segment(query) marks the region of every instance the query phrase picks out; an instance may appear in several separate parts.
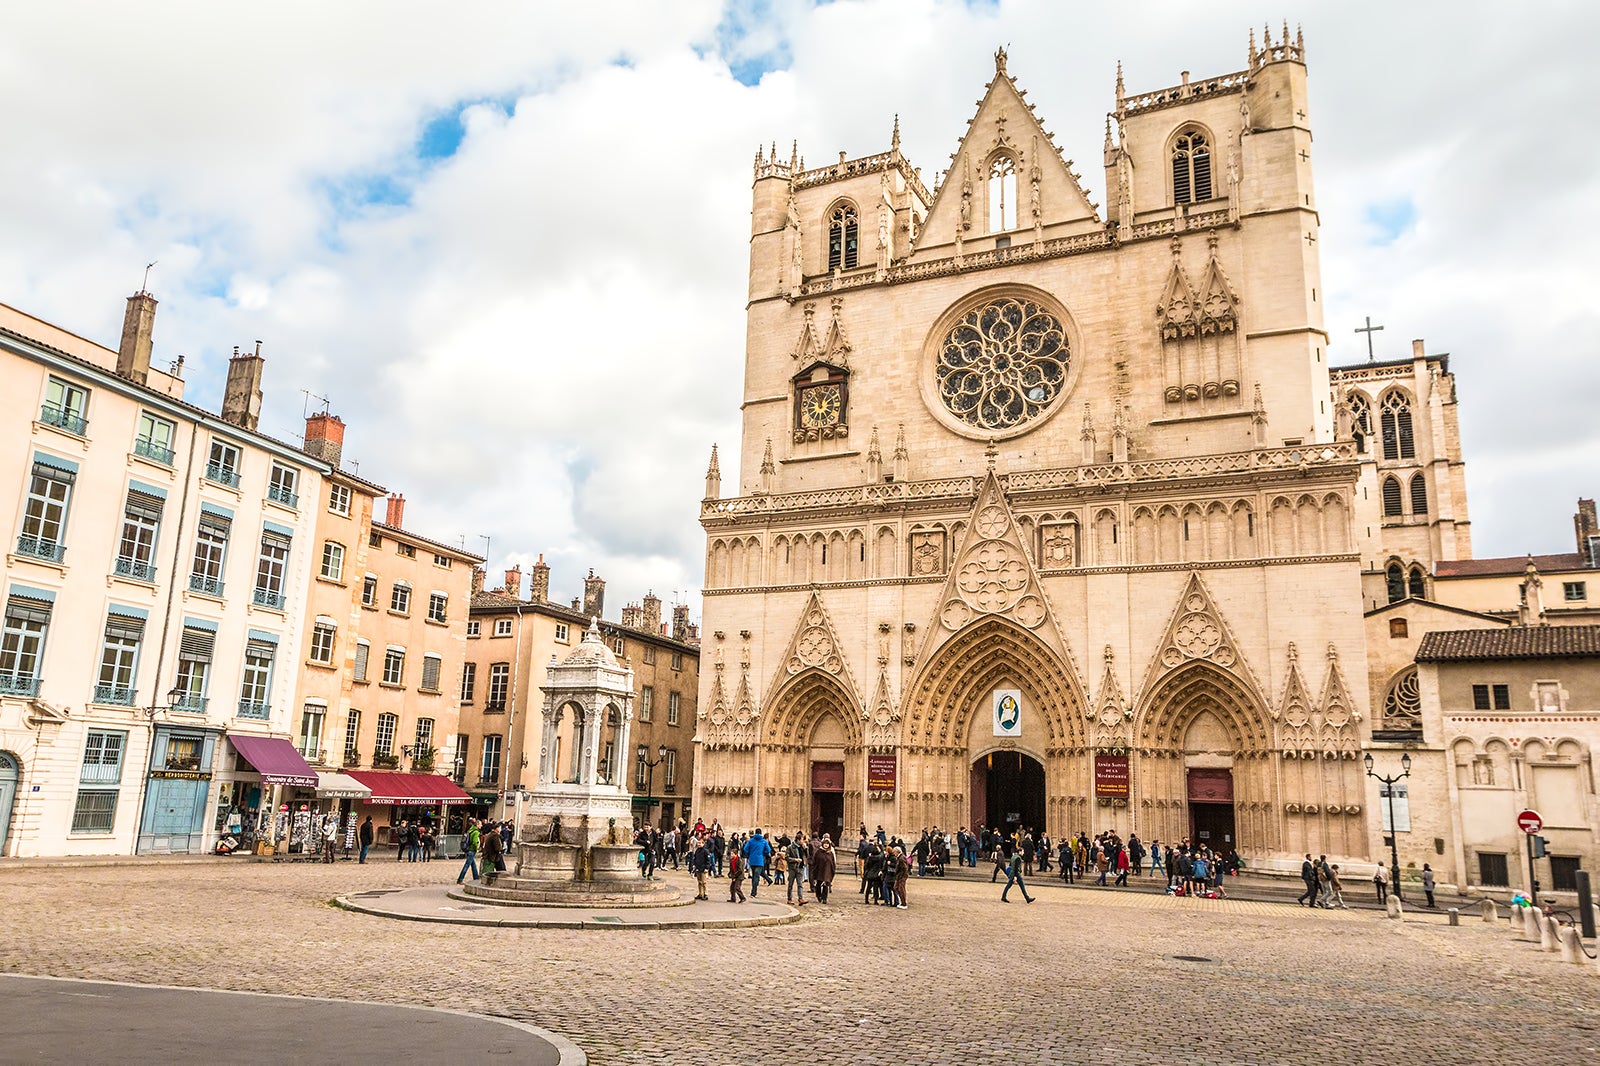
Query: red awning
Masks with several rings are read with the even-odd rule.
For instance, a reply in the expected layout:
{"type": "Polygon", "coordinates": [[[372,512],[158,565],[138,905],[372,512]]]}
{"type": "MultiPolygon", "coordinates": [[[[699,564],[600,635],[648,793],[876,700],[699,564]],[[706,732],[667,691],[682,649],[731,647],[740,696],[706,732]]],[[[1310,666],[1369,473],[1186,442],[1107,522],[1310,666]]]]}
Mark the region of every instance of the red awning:
{"type": "Polygon", "coordinates": [[[345,774],[357,780],[371,790],[371,797],[363,802],[378,804],[409,805],[427,806],[472,803],[471,797],[448,778],[440,775],[402,773],[398,772],[345,770],[345,774]]]}
{"type": "Polygon", "coordinates": [[[242,758],[257,770],[265,783],[313,788],[317,787],[319,780],[316,771],[310,767],[290,742],[284,739],[251,735],[228,734],[228,739],[242,758]]]}

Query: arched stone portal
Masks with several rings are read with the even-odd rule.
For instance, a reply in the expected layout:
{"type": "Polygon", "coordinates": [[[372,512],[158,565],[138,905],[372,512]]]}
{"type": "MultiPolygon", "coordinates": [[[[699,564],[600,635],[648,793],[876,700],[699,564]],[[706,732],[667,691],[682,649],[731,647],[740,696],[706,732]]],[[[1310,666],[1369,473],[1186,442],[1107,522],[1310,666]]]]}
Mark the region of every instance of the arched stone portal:
{"type": "Polygon", "coordinates": [[[1196,661],[1172,671],[1150,690],[1138,719],[1141,797],[1147,817],[1140,819],[1139,832],[1164,840],[1188,838],[1214,847],[1259,855],[1281,850],[1277,811],[1278,776],[1267,718],[1253,687],[1236,675],[1208,662],[1196,661]]]}
{"type": "Polygon", "coordinates": [[[820,668],[807,668],[795,674],[777,690],[769,706],[760,754],[761,794],[756,797],[757,822],[776,831],[800,829],[838,833],[861,818],[861,789],[865,774],[861,712],[857,700],[832,673],[820,668]]]}
{"type": "Polygon", "coordinates": [[[1043,767],[1044,812],[1040,824],[1055,836],[1083,823],[1090,788],[1085,701],[1079,685],[1060,657],[1031,632],[1007,619],[991,617],[963,628],[935,653],[908,692],[901,744],[904,777],[897,820],[904,831],[935,825],[952,829],[969,822],[974,813],[974,763],[991,751],[1021,753],[1043,767]],[[997,689],[1018,690],[1022,707],[1019,736],[996,736],[992,724],[992,696],[997,689]]]}
{"type": "Polygon", "coordinates": [[[971,774],[971,819],[967,824],[975,831],[985,826],[1000,829],[1008,835],[1025,828],[1037,832],[1046,825],[1047,813],[1046,774],[1044,765],[1033,757],[1015,749],[1002,749],[981,755],[973,764],[971,774]]]}

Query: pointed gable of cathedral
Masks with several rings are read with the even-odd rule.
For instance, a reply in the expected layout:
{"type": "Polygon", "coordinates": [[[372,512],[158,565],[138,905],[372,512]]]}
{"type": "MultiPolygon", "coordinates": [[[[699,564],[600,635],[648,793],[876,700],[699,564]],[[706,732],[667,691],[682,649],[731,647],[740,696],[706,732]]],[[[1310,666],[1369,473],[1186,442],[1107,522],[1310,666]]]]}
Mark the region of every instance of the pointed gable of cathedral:
{"type": "Polygon", "coordinates": [[[833,623],[818,593],[813,591],[799,617],[766,700],[770,706],[779,689],[792,677],[808,669],[818,669],[833,676],[860,707],[861,694],[852,677],[833,623]]]}
{"type": "Polygon", "coordinates": [[[1143,699],[1169,674],[1195,661],[1209,662],[1245,683],[1252,693],[1259,694],[1262,690],[1244,661],[1231,631],[1198,573],[1192,571],[1173,610],[1155,656],[1148,667],[1142,687],[1143,699]]]}
{"type": "Polygon", "coordinates": [[[1004,50],[996,54],[996,73],[982,98],[916,238],[916,251],[990,235],[990,201],[988,193],[991,167],[1000,156],[1009,156],[1016,176],[1014,218],[1005,228],[1010,232],[1077,222],[1099,223],[1099,216],[1080,180],[1058,150],[1006,68],[1004,50]]]}
{"type": "Polygon", "coordinates": [[[1283,695],[1276,716],[1288,726],[1297,728],[1305,726],[1310,720],[1313,706],[1299,663],[1296,647],[1292,641],[1288,646],[1288,674],[1283,695]]]}

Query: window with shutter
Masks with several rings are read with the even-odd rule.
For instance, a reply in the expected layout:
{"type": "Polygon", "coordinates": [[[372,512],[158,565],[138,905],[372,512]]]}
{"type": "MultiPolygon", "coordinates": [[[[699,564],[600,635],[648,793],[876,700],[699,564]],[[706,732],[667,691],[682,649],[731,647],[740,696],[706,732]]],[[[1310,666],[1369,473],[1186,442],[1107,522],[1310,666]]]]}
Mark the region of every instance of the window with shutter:
{"type": "Polygon", "coordinates": [[[358,682],[367,682],[368,674],[370,654],[370,644],[364,640],[358,640],[355,651],[353,675],[354,680],[358,682]]]}
{"type": "Polygon", "coordinates": [[[424,656],[421,686],[421,690],[427,692],[439,692],[441,666],[441,660],[439,656],[429,654],[424,656]]]}

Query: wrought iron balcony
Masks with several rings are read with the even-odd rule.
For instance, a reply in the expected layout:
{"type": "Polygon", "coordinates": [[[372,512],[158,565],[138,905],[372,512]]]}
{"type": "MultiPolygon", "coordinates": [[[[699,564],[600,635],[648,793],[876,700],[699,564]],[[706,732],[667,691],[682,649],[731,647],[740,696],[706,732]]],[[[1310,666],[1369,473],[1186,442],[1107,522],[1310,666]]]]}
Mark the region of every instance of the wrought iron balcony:
{"type": "Polygon", "coordinates": [[[171,466],[175,455],[174,450],[146,438],[136,438],[134,445],[134,454],[164,466],[171,466]]]}
{"type": "Polygon", "coordinates": [[[372,759],[373,768],[378,769],[392,769],[397,767],[399,762],[399,756],[391,754],[375,754],[372,759]]]}
{"type": "Polygon", "coordinates": [[[255,588],[253,595],[253,601],[255,605],[278,610],[283,609],[285,598],[283,594],[269,589],[255,588]]]}
{"type": "Polygon", "coordinates": [[[237,488],[240,482],[240,476],[237,471],[232,468],[216,463],[207,463],[205,474],[205,479],[233,488],[237,488]]]}
{"type": "Polygon", "coordinates": [[[156,568],[153,564],[140,561],[131,557],[119,556],[114,562],[114,571],[117,576],[145,582],[154,583],[156,576],[156,568]]]}
{"type": "Polygon", "coordinates": [[[209,698],[203,696],[190,694],[183,694],[174,699],[171,705],[171,710],[182,713],[201,715],[205,714],[209,698]]]}
{"type": "Polygon", "coordinates": [[[360,765],[360,752],[356,749],[347,749],[344,754],[342,765],[346,768],[358,768],[360,765]]]}
{"type": "Polygon", "coordinates": [[[272,483],[268,488],[267,495],[268,500],[279,503],[290,508],[298,508],[298,495],[286,488],[272,483]]]}
{"type": "Polygon", "coordinates": [[[270,708],[267,702],[241,699],[238,704],[238,716],[243,718],[266,719],[270,717],[270,708]]]}
{"type": "Polygon", "coordinates": [[[69,433],[80,436],[86,435],[87,420],[76,413],[51,404],[44,404],[41,410],[40,421],[59,428],[69,433]]]}
{"type": "Polygon", "coordinates": [[[191,590],[203,594],[220,598],[224,592],[224,582],[221,578],[208,576],[201,573],[191,573],[189,585],[191,590]]]}
{"type": "Polygon", "coordinates": [[[27,697],[33,697],[38,694],[41,682],[38,677],[19,674],[6,674],[0,673],[0,695],[27,697]]]}
{"type": "Polygon", "coordinates": [[[500,775],[497,769],[491,772],[482,774],[475,787],[480,788],[498,787],[498,784],[500,775]]]}
{"type": "Polygon", "coordinates": [[[17,554],[57,563],[64,561],[65,546],[57,542],[36,536],[24,534],[18,538],[17,554]]]}
{"type": "Polygon", "coordinates": [[[101,684],[94,687],[93,703],[102,704],[132,706],[135,701],[135,690],[128,687],[101,684]]]}

